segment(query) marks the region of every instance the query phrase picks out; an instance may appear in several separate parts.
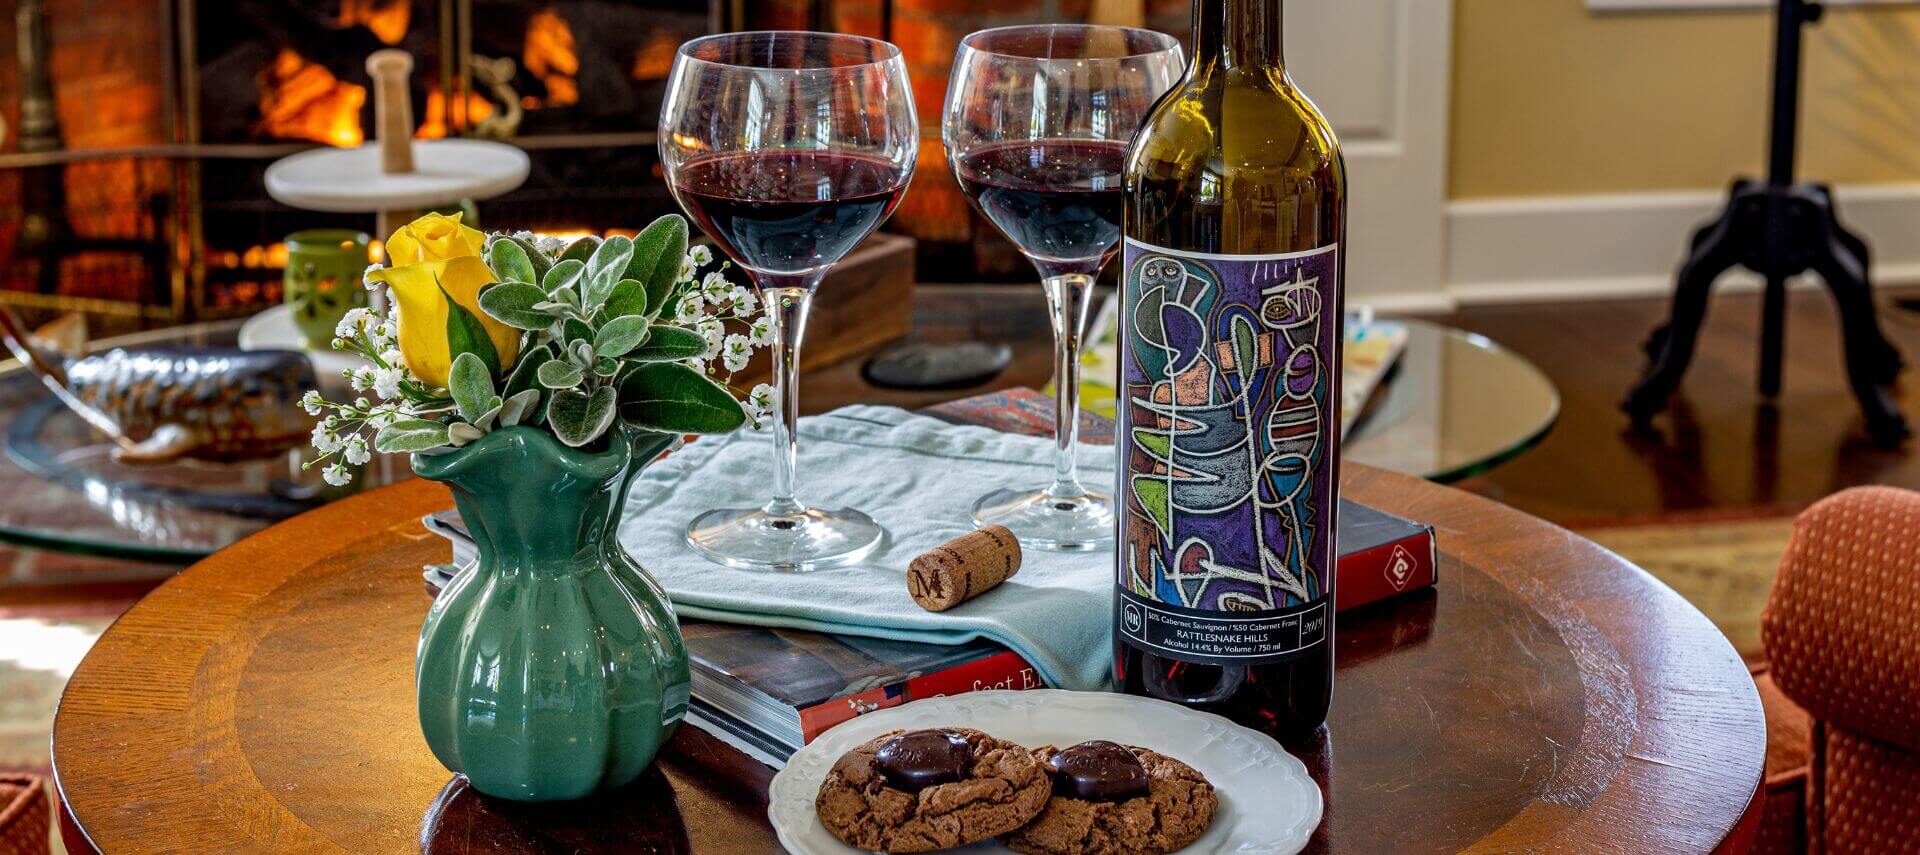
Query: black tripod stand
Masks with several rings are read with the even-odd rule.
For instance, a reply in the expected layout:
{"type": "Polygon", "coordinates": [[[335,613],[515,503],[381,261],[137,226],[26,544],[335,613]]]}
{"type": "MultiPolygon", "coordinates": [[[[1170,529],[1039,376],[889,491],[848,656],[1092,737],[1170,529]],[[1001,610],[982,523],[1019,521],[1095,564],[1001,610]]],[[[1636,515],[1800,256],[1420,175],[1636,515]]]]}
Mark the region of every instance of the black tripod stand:
{"type": "Polygon", "coordinates": [[[1694,232],[1690,254],[1680,268],[1668,322],[1653,332],[1645,346],[1650,365],[1621,406],[1640,428],[1666,406],[1690,363],[1714,280],[1737,264],[1765,277],[1758,387],[1769,400],[1780,391],[1786,281],[1809,270],[1819,275],[1834,298],[1841,319],[1847,372],[1872,440],[1882,446],[1897,445],[1911,432],[1885,389],[1904,367],[1900,355],[1879,330],[1868,274],[1871,253],[1866,243],[1839,223],[1828,186],[1795,182],[1795,169],[1803,25],[1819,20],[1823,7],[1808,0],[1779,0],[1773,88],[1769,171],[1767,180],[1740,179],[1734,184],[1728,204],[1719,218],[1694,232]]]}

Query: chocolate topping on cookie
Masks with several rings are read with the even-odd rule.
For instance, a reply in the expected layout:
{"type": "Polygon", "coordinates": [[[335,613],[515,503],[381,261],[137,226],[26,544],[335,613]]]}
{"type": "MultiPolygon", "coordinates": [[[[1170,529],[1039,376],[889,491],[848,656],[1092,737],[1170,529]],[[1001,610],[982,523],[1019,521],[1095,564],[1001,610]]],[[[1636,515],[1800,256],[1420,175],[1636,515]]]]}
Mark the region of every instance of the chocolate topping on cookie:
{"type": "Polygon", "coordinates": [[[967,776],[972,764],[972,746],[964,735],[944,730],[920,730],[903,733],[890,739],[880,747],[874,758],[874,764],[890,785],[898,789],[915,793],[932,786],[959,781],[967,776]]]}
{"type": "Polygon", "coordinates": [[[1149,787],[1149,773],[1134,752],[1112,741],[1096,740],[1082,743],[1059,751],[1047,761],[1053,775],[1053,789],[1059,795],[1094,801],[1122,801],[1147,794],[1149,787]]]}

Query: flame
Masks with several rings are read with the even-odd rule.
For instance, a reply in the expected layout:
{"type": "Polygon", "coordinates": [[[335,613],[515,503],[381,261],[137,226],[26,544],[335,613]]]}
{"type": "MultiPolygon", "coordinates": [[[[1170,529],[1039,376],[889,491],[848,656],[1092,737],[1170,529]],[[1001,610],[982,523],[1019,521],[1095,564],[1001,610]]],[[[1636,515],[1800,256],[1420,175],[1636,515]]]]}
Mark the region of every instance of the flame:
{"type": "Polygon", "coordinates": [[[283,139],[305,139],[341,147],[356,147],[364,141],[364,133],[359,124],[359,115],[366,98],[366,88],[340,81],[323,66],[309,61],[290,48],[283,48],[265,70],[255,77],[260,93],[261,130],[271,137],[283,139]]]}
{"type": "Polygon", "coordinates": [[[360,26],[370,30],[383,44],[396,45],[402,41],[409,26],[411,3],[407,0],[343,0],[336,23],[342,28],[360,26]]]}
{"type": "Polygon", "coordinates": [[[545,84],[547,95],[544,101],[530,97],[523,98],[523,106],[530,108],[570,106],[578,101],[576,77],[579,63],[573,34],[569,26],[556,10],[548,7],[535,13],[528,21],[522,58],[522,66],[545,84]]]}
{"type": "MultiPolygon", "coordinates": [[[[450,135],[446,106],[447,99],[445,94],[436,88],[427,93],[424,119],[414,133],[417,139],[439,139],[450,135]]],[[[468,93],[465,99],[466,107],[466,126],[485,120],[495,112],[494,104],[476,93],[468,93]]]]}
{"type": "Polygon", "coordinates": [[[678,48],[677,38],[665,29],[653,31],[646,42],[638,49],[630,74],[633,79],[642,81],[662,80],[669,76],[678,48]]]}

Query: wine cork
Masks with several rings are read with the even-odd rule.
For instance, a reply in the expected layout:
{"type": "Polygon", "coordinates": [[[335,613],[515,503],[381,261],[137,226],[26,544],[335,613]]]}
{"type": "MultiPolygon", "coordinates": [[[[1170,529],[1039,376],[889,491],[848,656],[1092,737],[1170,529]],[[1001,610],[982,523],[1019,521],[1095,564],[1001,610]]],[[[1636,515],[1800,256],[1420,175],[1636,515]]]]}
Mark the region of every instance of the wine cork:
{"type": "Polygon", "coordinates": [[[365,66],[373,81],[375,96],[375,132],[380,151],[382,172],[387,174],[410,173],[415,171],[411,147],[413,127],[408,80],[413,67],[413,59],[409,53],[396,49],[383,49],[370,54],[365,66]]]}
{"type": "Polygon", "coordinates": [[[919,605],[931,612],[945,611],[995,587],[1016,574],[1022,562],[1022,551],[1017,539],[1006,527],[991,525],[952,540],[914,559],[910,564],[908,576],[909,593],[919,605]]]}

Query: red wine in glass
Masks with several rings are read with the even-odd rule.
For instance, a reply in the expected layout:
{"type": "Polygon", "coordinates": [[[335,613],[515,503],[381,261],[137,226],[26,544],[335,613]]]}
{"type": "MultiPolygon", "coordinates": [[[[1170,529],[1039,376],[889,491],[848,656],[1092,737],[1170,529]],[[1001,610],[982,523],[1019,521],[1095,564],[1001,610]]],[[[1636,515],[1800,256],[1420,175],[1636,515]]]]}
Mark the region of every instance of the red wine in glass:
{"type": "Polygon", "coordinates": [[[902,169],[889,161],[852,154],[802,150],[766,150],[747,153],[708,156],[685,163],[674,175],[674,188],[689,214],[735,261],[758,274],[783,275],[803,274],[838,262],[882,222],[898,203],[908,183],[902,169]]]}
{"type": "Polygon", "coordinates": [[[1050,275],[1069,273],[1096,275],[1116,251],[1121,236],[1122,182],[1126,143],[1121,141],[1070,139],[1013,140],[976,147],[955,158],[954,167],[959,183],[986,217],[1050,275]]]}

